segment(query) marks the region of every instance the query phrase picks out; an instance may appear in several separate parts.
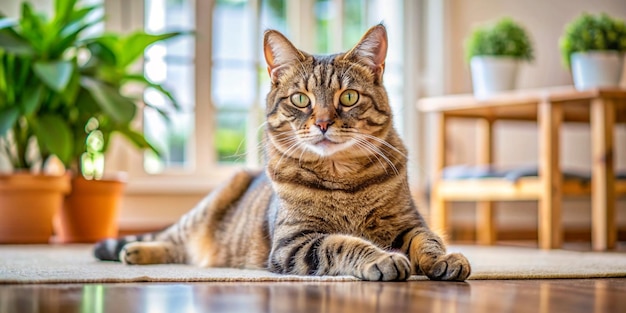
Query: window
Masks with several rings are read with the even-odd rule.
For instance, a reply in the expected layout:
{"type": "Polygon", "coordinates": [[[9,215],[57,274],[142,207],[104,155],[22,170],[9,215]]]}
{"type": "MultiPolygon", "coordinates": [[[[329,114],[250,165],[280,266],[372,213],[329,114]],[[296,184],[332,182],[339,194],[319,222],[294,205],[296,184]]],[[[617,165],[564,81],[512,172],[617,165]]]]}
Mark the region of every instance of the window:
{"type": "MultiPolygon", "coordinates": [[[[169,116],[168,120],[163,119],[158,110],[147,108],[143,111],[144,131],[148,140],[163,153],[159,158],[151,152],[144,155],[143,169],[148,173],[153,174],[162,173],[168,168],[191,168],[190,159],[191,146],[189,140],[194,130],[195,123],[194,119],[195,103],[195,84],[194,73],[195,69],[194,58],[195,42],[193,36],[188,35],[178,38],[154,44],[148,48],[145,54],[144,69],[145,75],[151,80],[165,85],[172,91],[180,105],[180,110],[174,111],[166,98],[160,93],[150,89],[145,91],[143,96],[169,116]]],[[[195,30],[195,20],[193,2],[185,0],[145,0],[145,9],[144,26],[146,31],[150,33],[160,33],[172,31],[184,31],[191,32],[195,30]]]]}
{"type": "MultiPolygon", "coordinates": [[[[149,48],[145,55],[144,70],[148,77],[169,87],[180,101],[181,111],[173,112],[169,123],[163,121],[155,110],[144,109],[142,124],[148,139],[164,152],[160,157],[147,153],[118,158],[117,167],[127,170],[131,177],[129,189],[150,191],[179,189],[187,191],[191,189],[206,190],[229,174],[233,168],[241,165],[256,166],[260,165],[260,128],[263,122],[264,100],[270,85],[262,50],[262,36],[265,29],[272,28],[285,33],[297,47],[312,53],[327,53],[344,51],[352,47],[370,26],[382,22],[388,27],[390,41],[386,67],[385,82],[396,117],[397,126],[401,129],[405,120],[401,118],[404,109],[413,110],[413,103],[405,103],[404,87],[406,82],[403,66],[405,30],[403,24],[405,0],[303,0],[299,1],[277,0],[106,0],[109,16],[115,16],[107,27],[119,30],[131,30],[139,25],[151,33],[178,30],[195,31],[194,36],[156,44],[149,48]]],[[[166,107],[166,100],[150,90],[145,90],[145,97],[166,107]]]]}

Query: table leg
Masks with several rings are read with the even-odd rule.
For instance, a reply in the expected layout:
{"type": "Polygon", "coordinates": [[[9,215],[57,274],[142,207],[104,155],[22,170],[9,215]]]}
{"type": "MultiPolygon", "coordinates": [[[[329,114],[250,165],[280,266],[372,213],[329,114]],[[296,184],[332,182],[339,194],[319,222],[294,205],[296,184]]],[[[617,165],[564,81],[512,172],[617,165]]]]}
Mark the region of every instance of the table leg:
{"type": "Polygon", "coordinates": [[[592,156],[592,245],[593,250],[603,250],[615,248],[617,232],[615,221],[616,216],[615,209],[615,192],[613,132],[615,120],[615,109],[613,101],[609,99],[596,98],[591,101],[591,112],[592,156]]]}
{"type": "Polygon", "coordinates": [[[436,134],[436,147],[434,163],[434,171],[432,181],[430,207],[430,218],[431,228],[436,232],[442,235],[445,235],[448,216],[447,214],[446,201],[439,194],[438,190],[441,179],[442,171],[446,163],[446,136],[447,120],[444,114],[436,114],[437,118],[436,122],[438,127],[436,134]]]}
{"type": "MultiPolygon", "coordinates": [[[[496,241],[496,226],[494,202],[492,201],[478,201],[476,204],[476,234],[478,243],[485,245],[493,245],[496,241]]],[[[493,143],[494,139],[493,128],[494,120],[486,119],[479,119],[478,122],[479,142],[478,157],[479,162],[483,165],[488,165],[493,164],[494,154],[493,143]]]]}
{"type": "Polygon", "coordinates": [[[560,169],[559,153],[560,145],[560,128],[562,121],[562,109],[559,103],[541,102],[538,108],[539,138],[539,149],[540,153],[539,164],[539,173],[542,186],[542,193],[539,200],[539,247],[542,249],[550,249],[562,247],[561,209],[562,187],[562,175],[560,169]]]}

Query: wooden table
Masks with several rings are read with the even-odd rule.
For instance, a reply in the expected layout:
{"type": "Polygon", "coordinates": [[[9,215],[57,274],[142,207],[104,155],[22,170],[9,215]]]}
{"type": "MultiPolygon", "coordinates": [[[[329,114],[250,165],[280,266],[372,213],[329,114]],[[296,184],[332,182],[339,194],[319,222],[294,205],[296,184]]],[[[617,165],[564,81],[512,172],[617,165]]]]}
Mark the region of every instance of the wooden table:
{"type": "Polygon", "coordinates": [[[539,176],[523,178],[514,183],[502,179],[444,180],[438,175],[433,180],[431,196],[431,222],[434,228],[445,229],[447,218],[446,204],[450,201],[478,201],[477,237],[480,243],[493,244],[495,236],[493,201],[524,200],[539,200],[539,246],[543,249],[559,248],[562,244],[561,201],[563,195],[592,194],[592,246],[594,250],[614,249],[617,237],[615,205],[617,193],[626,193],[626,185],[615,182],[614,165],[614,127],[616,123],[626,123],[626,89],[598,89],[579,91],[569,86],[506,92],[483,99],[477,99],[471,95],[454,95],[421,99],[418,104],[419,110],[436,114],[439,127],[435,161],[436,171],[440,174],[445,165],[446,129],[450,121],[456,118],[471,118],[480,120],[481,136],[480,163],[489,164],[493,162],[493,125],[496,120],[515,120],[536,121],[539,129],[539,176]],[[565,122],[589,123],[591,128],[592,166],[592,177],[591,188],[575,182],[563,181],[559,161],[560,135],[561,125],[565,122]]]}

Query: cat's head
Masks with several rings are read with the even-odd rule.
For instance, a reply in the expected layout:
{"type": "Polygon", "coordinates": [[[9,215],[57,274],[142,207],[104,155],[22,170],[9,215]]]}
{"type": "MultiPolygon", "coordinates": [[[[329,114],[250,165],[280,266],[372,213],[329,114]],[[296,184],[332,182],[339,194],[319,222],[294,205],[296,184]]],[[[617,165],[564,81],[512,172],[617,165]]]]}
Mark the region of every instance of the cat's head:
{"type": "Polygon", "coordinates": [[[388,102],[387,94],[382,84],[382,80],[388,44],[386,30],[383,25],[377,25],[368,30],[360,41],[348,52],[325,56],[314,56],[297,49],[287,38],[277,31],[269,30],[264,33],[264,53],[272,83],[271,89],[267,97],[266,115],[267,119],[267,135],[273,146],[284,154],[297,157],[301,159],[355,157],[376,154],[383,146],[388,144],[384,141],[392,127],[391,109],[388,102]]]}

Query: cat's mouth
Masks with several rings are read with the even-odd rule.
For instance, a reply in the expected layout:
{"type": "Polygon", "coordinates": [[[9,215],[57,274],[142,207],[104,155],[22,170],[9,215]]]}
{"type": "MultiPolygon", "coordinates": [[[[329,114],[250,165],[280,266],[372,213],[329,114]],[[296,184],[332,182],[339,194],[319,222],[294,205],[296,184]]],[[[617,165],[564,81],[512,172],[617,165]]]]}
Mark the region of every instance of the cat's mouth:
{"type": "Polygon", "coordinates": [[[327,138],[324,138],[322,139],[316,143],[315,144],[315,145],[320,147],[333,145],[338,144],[334,142],[327,138]]]}
{"type": "Polygon", "coordinates": [[[335,153],[346,149],[353,144],[350,141],[346,142],[337,142],[330,139],[325,136],[316,142],[309,145],[312,151],[322,156],[329,156],[335,153]]]}

